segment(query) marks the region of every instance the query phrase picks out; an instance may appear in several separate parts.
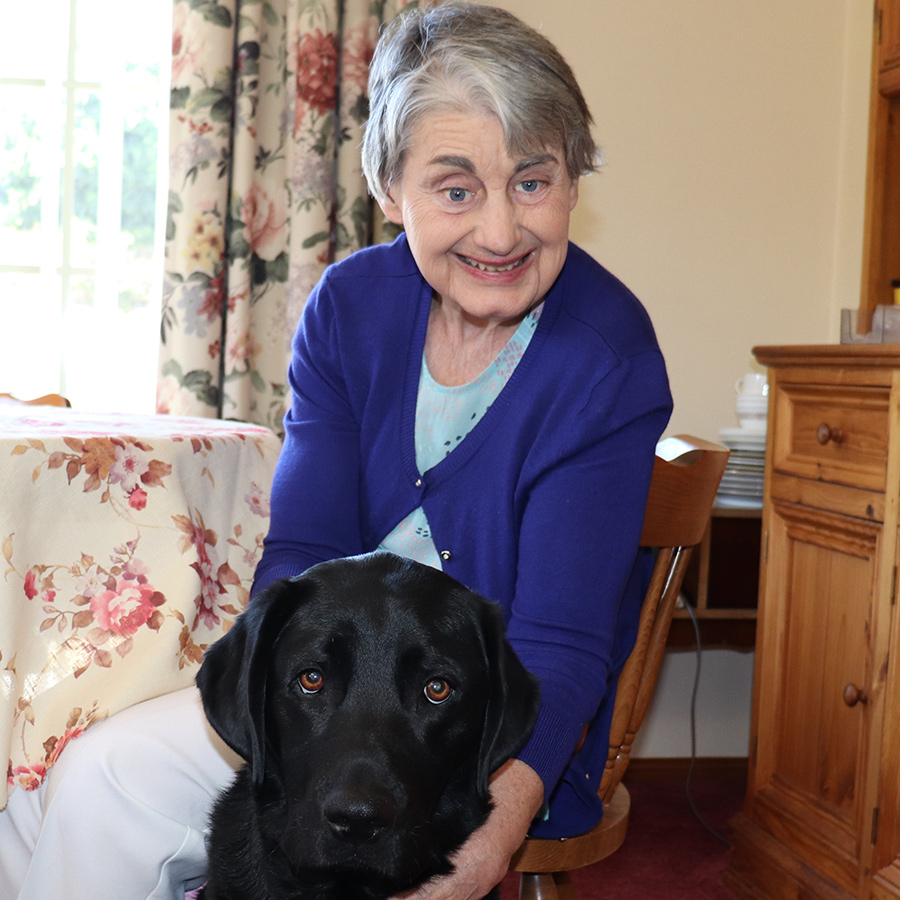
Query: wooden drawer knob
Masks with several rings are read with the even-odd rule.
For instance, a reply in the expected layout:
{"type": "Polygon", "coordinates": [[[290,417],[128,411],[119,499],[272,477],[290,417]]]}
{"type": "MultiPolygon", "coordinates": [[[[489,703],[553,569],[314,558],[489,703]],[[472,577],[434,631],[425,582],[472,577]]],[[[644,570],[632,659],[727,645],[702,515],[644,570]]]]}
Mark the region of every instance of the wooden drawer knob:
{"type": "Polygon", "coordinates": [[[830,426],[826,423],[822,423],[817,427],[816,437],[819,444],[824,446],[830,442],[837,444],[841,444],[844,439],[844,435],[841,429],[836,426],[830,426]]]}
{"type": "Polygon", "coordinates": [[[851,708],[855,706],[859,703],[866,704],[868,699],[867,693],[864,688],[859,688],[855,685],[851,683],[846,686],[843,692],[843,699],[846,705],[851,708]]]}

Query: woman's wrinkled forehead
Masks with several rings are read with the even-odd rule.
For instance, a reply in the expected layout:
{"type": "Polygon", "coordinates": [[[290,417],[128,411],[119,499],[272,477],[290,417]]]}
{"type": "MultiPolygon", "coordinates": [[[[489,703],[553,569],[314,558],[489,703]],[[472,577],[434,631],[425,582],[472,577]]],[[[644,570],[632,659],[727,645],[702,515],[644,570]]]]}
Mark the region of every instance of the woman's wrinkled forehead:
{"type": "MultiPolygon", "coordinates": [[[[429,129],[429,123],[444,115],[461,115],[475,120],[482,118],[499,122],[505,136],[508,157],[523,161],[533,161],[538,157],[551,155],[569,168],[565,143],[565,134],[551,122],[532,116],[511,116],[508,109],[498,108],[492,99],[477,91],[464,94],[464,86],[435,82],[428,85],[409,105],[403,118],[403,130],[398,136],[396,164],[389,173],[390,181],[396,181],[401,177],[406,157],[410,150],[429,129]],[[526,127],[525,119],[533,122],[538,119],[534,127],[526,127]]],[[[582,173],[569,171],[570,176],[577,177],[582,173]]]]}

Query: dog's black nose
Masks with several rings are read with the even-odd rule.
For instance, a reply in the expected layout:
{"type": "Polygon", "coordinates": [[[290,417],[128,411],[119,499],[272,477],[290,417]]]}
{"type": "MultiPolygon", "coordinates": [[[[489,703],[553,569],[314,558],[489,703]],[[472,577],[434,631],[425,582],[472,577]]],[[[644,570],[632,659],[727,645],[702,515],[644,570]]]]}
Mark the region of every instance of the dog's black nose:
{"type": "Polygon", "coordinates": [[[396,811],[394,799],[376,789],[361,790],[342,788],[336,788],[328,793],[322,806],[323,816],[335,835],[348,841],[363,842],[372,841],[393,823],[396,811]]]}

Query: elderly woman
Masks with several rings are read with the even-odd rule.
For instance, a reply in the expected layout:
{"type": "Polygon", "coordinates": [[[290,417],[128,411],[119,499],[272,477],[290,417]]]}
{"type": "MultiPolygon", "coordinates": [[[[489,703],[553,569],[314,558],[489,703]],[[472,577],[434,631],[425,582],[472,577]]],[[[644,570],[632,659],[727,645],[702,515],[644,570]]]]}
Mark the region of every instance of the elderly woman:
{"type": "MultiPolygon", "coordinates": [[[[383,547],[441,568],[502,606],[511,643],[542,686],[542,713],[528,745],[492,779],[493,813],[455,857],[455,871],[415,892],[424,900],[480,898],[499,881],[529,828],[541,836],[573,835],[594,826],[603,812],[595,791],[604,766],[615,678],[632,644],[646,569],[638,544],[655,447],[671,408],[663,359],[644,309],[624,285],[568,240],[569,217],[577,200],[579,178],[593,168],[595,155],[587,106],[568,65],[548,41],[510,14],[488,6],[449,2],[402,16],[383,35],[370,70],[371,115],[362,150],[368,184],[387,217],[405,230],[393,244],[360,251],[327,271],[309,299],[295,339],[290,375],[293,396],[272,495],[272,522],[253,591],[320,561],[383,547]]],[[[122,712],[69,746],[44,788],[0,817],[0,892],[4,896],[172,897],[203,879],[203,831],[212,796],[230,779],[233,762],[207,730],[193,689],[122,712]]]]}

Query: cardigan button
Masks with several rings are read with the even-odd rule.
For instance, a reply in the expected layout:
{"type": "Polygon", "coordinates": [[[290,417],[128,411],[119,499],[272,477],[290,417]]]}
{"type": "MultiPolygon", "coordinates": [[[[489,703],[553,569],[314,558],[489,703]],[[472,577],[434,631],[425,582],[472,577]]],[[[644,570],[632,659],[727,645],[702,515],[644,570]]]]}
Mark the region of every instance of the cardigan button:
{"type": "Polygon", "coordinates": [[[421,478],[419,478],[415,483],[415,487],[417,488],[421,488],[423,483],[423,482],[421,478]]]}
{"type": "Polygon", "coordinates": [[[441,559],[446,562],[450,560],[452,553],[448,550],[444,550],[439,553],[441,559]]]}

